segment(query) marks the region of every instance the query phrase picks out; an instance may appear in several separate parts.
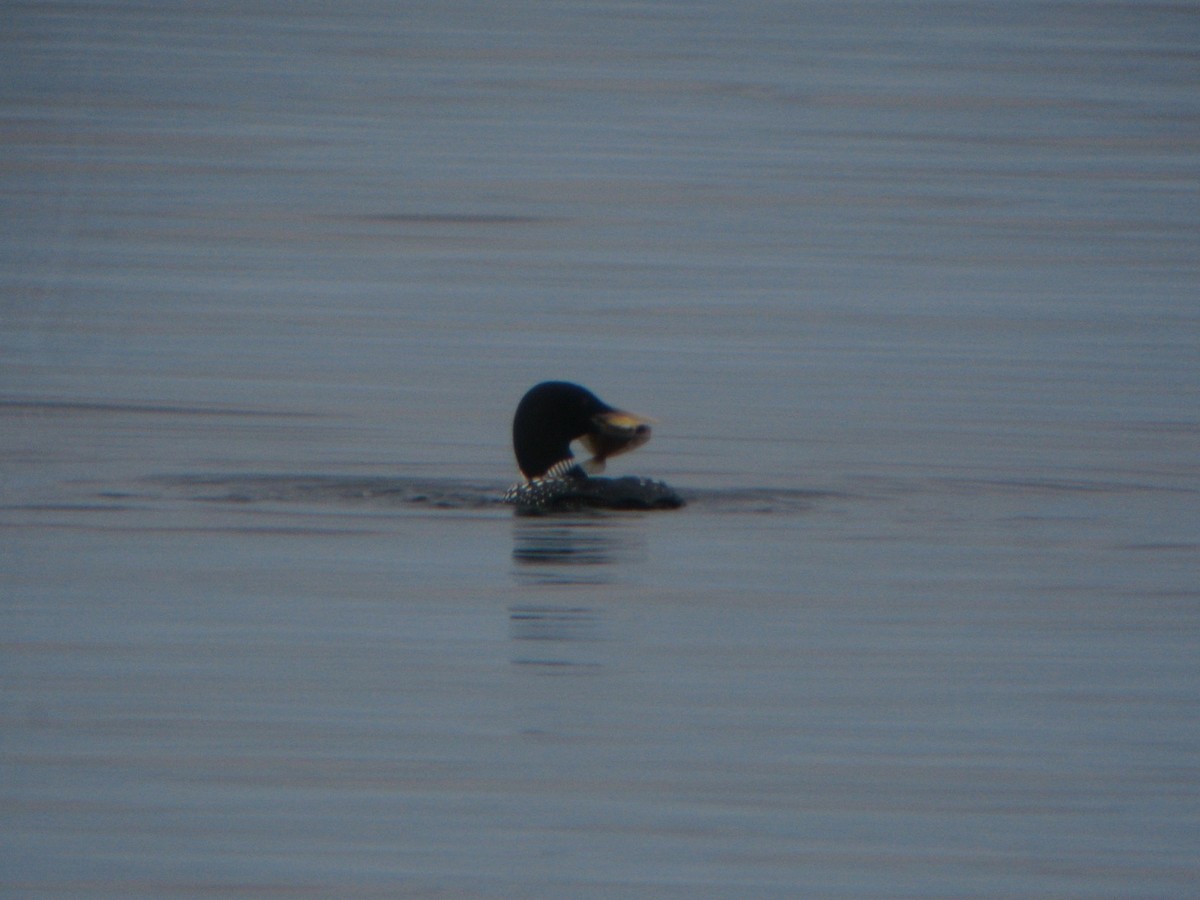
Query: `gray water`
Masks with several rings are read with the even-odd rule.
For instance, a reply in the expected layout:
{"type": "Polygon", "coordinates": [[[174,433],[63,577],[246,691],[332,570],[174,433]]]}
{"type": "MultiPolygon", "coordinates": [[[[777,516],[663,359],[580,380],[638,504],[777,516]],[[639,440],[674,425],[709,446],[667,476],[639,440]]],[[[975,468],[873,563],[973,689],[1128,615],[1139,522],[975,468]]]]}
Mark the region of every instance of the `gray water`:
{"type": "Polygon", "coordinates": [[[964,3],[27,3],[0,11],[0,298],[1,894],[16,897],[1188,897],[1200,878],[1200,442],[1200,18],[1194,4],[964,3]],[[577,379],[615,405],[658,418],[654,441],[609,469],[667,480],[691,501],[682,512],[518,518],[495,500],[515,477],[507,426],[519,395],[543,378],[577,379]]]}

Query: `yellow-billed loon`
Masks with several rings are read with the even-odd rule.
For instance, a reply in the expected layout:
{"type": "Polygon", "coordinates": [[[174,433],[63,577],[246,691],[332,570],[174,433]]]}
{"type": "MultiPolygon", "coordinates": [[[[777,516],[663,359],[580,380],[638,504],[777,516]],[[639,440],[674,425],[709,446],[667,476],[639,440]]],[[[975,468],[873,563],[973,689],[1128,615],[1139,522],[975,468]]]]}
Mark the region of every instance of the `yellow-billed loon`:
{"type": "Polygon", "coordinates": [[[507,490],[504,500],[515,505],[518,513],[537,513],[588,508],[627,509],[671,509],[684,506],[683,498],[662,482],[634,477],[598,478],[590,476],[603,470],[607,459],[644,445],[652,434],[649,420],[609,406],[584,387],[569,382],[547,381],[533,386],[519,402],[513,421],[513,445],[518,465],[526,480],[507,490]],[[570,444],[577,440],[593,456],[581,462],[573,456],[570,444]]]}

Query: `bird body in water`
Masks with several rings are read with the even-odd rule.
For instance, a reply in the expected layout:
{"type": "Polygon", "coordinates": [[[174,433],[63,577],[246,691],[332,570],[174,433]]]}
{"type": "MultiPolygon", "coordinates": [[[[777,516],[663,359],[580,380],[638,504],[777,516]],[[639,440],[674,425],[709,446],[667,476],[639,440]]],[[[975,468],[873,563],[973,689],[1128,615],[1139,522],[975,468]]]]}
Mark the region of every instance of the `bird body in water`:
{"type": "Polygon", "coordinates": [[[634,477],[612,478],[592,477],[604,470],[607,459],[630,451],[646,443],[651,435],[651,421],[609,406],[581,385],[553,380],[533,386],[520,401],[513,422],[513,446],[519,467],[526,480],[505,493],[505,501],[514,504],[518,513],[530,514],[591,508],[610,509],[670,509],[684,506],[684,500],[663,482],[634,477]],[[574,456],[570,445],[577,440],[592,456],[582,462],[574,456]]]}

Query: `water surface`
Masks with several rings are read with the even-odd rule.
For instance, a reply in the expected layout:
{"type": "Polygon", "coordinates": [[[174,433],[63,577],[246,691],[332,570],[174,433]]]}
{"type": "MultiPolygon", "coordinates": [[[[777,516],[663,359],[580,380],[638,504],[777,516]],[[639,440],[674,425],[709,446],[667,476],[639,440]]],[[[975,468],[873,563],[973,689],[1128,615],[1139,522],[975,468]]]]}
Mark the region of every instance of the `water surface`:
{"type": "Polygon", "coordinates": [[[1200,795],[1197,279],[1200,21],[1188,5],[1038,3],[462,4],[408,10],[385,4],[134,5],[119,3],[14,6],[0,30],[0,255],[1,886],[8,896],[915,897],[1183,897],[1193,890],[1200,795]],[[547,377],[582,381],[611,403],[658,418],[654,441],[611,469],[668,480],[690,501],[681,512],[518,518],[496,500],[514,477],[508,419],[525,388],[547,377]]]}

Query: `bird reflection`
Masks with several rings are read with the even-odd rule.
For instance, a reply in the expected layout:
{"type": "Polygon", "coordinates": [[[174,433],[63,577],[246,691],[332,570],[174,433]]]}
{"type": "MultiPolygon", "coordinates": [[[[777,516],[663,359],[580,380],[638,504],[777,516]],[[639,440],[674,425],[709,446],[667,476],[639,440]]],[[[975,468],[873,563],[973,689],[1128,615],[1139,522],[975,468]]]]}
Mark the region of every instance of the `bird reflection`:
{"type": "Polygon", "coordinates": [[[514,522],[513,574],[519,582],[530,584],[575,584],[596,585],[612,583],[616,578],[619,563],[635,560],[641,556],[641,545],[621,528],[617,519],[603,519],[553,520],[518,518],[514,522]]]}
{"type": "Polygon", "coordinates": [[[588,607],[528,604],[509,607],[509,629],[513,647],[512,664],[528,671],[544,675],[574,675],[597,671],[601,664],[583,645],[600,642],[600,620],[595,611],[588,607]]]}
{"type": "Polygon", "coordinates": [[[514,606],[509,608],[510,637],[517,641],[547,641],[588,642],[597,640],[598,618],[592,608],[548,605],[531,605],[514,606]]]}

